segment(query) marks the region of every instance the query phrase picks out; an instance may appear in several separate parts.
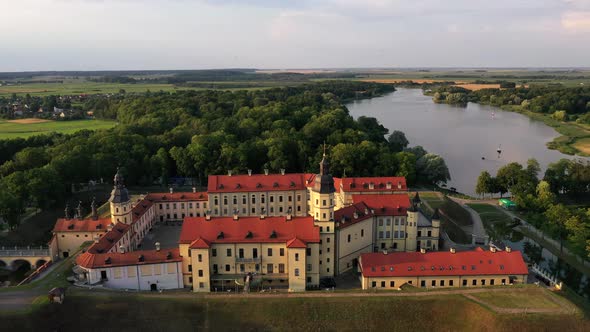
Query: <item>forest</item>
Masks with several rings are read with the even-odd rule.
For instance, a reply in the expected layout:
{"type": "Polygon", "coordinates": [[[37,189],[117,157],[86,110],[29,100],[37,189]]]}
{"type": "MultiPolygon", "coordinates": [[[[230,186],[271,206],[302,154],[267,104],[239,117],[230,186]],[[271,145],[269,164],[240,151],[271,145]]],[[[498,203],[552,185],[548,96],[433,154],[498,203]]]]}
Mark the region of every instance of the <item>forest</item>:
{"type": "Polygon", "coordinates": [[[254,91],[203,91],[149,92],[142,94],[97,95],[84,100],[83,111],[92,111],[97,118],[117,120],[118,125],[109,130],[81,131],[70,135],[54,134],[23,139],[0,140],[0,216],[14,227],[18,225],[26,207],[47,208],[61,204],[75,186],[90,181],[109,181],[118,167],[122,167],[129,185],[168,185],[171,178],[178,176],[194,179],[195,185],[205,185],[208,174],[243,173],[249,168],[258,173],[267,168],[274,172],[284,169],[288,172],[317,172],[323,144],[327,145],[334,176],[362,176],[397,175],[406,177],[409,183],[443,183],[450,179],[448,168],[441,157],[427,152],[421,146],[408,148],[409,142],[401,131],[391,133],[374,118],[364,117],[353,119],[344,105],[347,100],[377,96],[395,90],[392,85],[364,82],[328,81],[314,84],[254,91]]]}

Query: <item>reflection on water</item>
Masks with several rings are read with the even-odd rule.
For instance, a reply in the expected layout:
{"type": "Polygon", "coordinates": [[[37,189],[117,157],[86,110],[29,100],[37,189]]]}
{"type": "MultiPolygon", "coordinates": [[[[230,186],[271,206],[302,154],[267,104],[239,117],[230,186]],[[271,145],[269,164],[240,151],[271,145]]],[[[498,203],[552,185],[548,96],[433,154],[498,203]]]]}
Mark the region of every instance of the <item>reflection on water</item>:
{"type": "Polygon", "coordinates": [[[493,176],[500,167],[510,162],[526,163],[528,158],[536,158],[544,171],[547,165],[562,158],[572,158],[557,151],[546,149],[546,143],[558,136],[557,132],[543,123],[514,112],[504,112],[494,107],[470,103],[466,108],[433,103],[430,97],[423,95],[421,89],[399,89],[395,92],[382,97],[355,101],[347,106],[352,116],[356,118],[362,115],[376,117],[391,133],[394,129],[403,131],[412,145],[422,145],[427,151],[441,155],[448,165],[452,179],[449,185],[467,194],[474,195],[476,181],[481,171],[486,170],[493,176]],[[496,151],[501,144],[502,153],[499,158],[496,151]]]}

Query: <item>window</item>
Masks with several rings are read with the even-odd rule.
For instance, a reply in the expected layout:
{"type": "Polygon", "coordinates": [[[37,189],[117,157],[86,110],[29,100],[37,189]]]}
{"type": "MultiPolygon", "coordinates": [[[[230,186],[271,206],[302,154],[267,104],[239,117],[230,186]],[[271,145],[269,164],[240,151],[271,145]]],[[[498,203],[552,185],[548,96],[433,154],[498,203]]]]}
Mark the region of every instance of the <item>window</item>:
{"type": "Polygon", "coordinates": [[[272,256],[272,248],[268,248],[267,252],[267,256],[272,256]]]}
{"type": "Polygon", "coordinates": [[[326,206],[327,204],[326,205],[326,200],[322,200],[322,206],[326,206]]]}
{"type": "Polygon", "coordinates": [[[330,232],[330,226],[327,226],[327,232],[330,232]]]}
{"type": "Polygon", "coordinates": [[[256,203],[256,197],[253,195],[251,198],[251,203],[254,204],[256,203]]]}
{"type": "Polygon", "coordinates": [[[200,254],[198,254],[198,262],[202,262],[202,255],[200,254]]]}
{"type": "Polygon", "coordinates": [[[379,218],[378,223],[379,226],[383,226],[383,219],[381,218],[379,218]]]}
{"type": "Polygon", "coordinates": [[[311,256],[312,255],[311,248],[306,248],[306,254],[307,256],[311,256]]]}
{"type": "Polygon", "coordinates": [[[243,196],[242,199],[242,204],[246,204],[246,196],[243,196]]]}
{"type": "Polygon", "coordinates": [[[281,263],[280,265],[279,263],[279,273],[285,273],[285,265],[281,263]]]}
{"type": "Polygon", "coordinates": [[[265,202],[265,196],[263,195],[261,195],[261,203],[264,204],[265,202]]]}
{"type": "Polygon", "coordinates": [[[175,203],[173,203],[173,209],[176,209],[177,208],[177,204],[175,203]]]}
{"type": "Polygon", "coordinates": [[[372,285],[373,288],[377,287],[376,286],[376,281],[373,281],[371,285],[372,285]]]}
{"type": "Polygon", "coordinates": [[[257,258],[258,256],[257,248],[253,248],[252,250],[252,254],[253,258],[257,258]]]}
{"type": "Polygon", "coordinates": [[[307,283],[311,283],[312,281],[311,277],[306,277],[306,281],[307,283]]]}
{"type": "Polygon", "coordinates": [[[379,237],[380,239],[384,238],[384,232],[383,231],[379,231],[379,237]]]}
{"type": "Polygon", "coordinates": [[[217,250],[216,249],[212,249],[212,256],[215,257],[217,256],[217,250]]]}
{"type": "Polygon", "coordinates": [[[490,285],[494,285],[495,284],[495,280],[494,279],[490,279],[490,285]]]}
{"type": "Polygon", "coordinates": [[[485,279],[481,279],[481,284],[482,286],[486,285],[486,283],[485,279]]]}
{"type": "Polygon", "coordinates": [[[418,237],[421,237],[421,231],[418,231],[417,234],[418,237]]]}
{"type": "Polygon", "coordinates": [[[240,247],[238,257],[240,258],[244,258],[244,250],[245,249],[241,248],[240,247]]]}
{"type": "Polygon", "coordinates": [[[506,284],[506,280],[505,279],[501,279],[501,284],[504,285],[506,284]]]}
{"type": "Polygon", "coordinates": [[[294,274],[295,276],[299,276],[300,275],[299,268],[295,268],[294,270],[294,274]]]}
{"type": "Polygon", "coordinates": [[[390,287],[395,287],[395,281],[390,281],[390,287]]]}
{"type": "Polygon", "coordinates": [[[243,273],[245,272],[245,265],[244,264],[240,264],[240,272],[243,273]]]}
{"type": "Polygon", "coordinates": [[[269,199],[270,199],[270,203],[273,203],[274,201],[274,196],[270,196],[269,199]]]}
{"type": "Polygon", "coordinates": [[[199,282],[199,288],[204,288],[205,287],[204,284],[205,286],[204,282],[199,282]]]}
{"type": "Polygon", "coordinates": [[[361,229],[361,237],[364,237],[364,229],[361,229]]]}
{"type": "Polygon", "coordinates": [[[476,286],[477,282],[474,278],[472,281],[472,285],[475,286],[476,286]]]}
{"type": "Polygon", "coordinates": [[[381,288],[385,288],[386,282],[385,281],[381,281],[381,288]]]}
{"type": "Polygon", "coordinates": [[[321,225],[320,227],[320,233],[324,232],[323,231],[323,227],[321,225]]]}
{"type": "Polygon", "coordinates": [[[198,270],[198,275],[199,277],[203,277],[203,270],[199,269],[201,270],[198,270]]]}
{"type": "Polygon", "coordinates": [[[428,237],[431,237],[431,231],[428,231],[427,234],[428,237]]]}
{"type": "Polygon", "coordinates": [[[312,271],[312,264],[307,264],[307,271],[312,271]]]}
{"type": "Polygon", "coordinates": [[[279,252],[280,256],[284,256],[284,248],[280,248],[280,254],[279,252]]]}
{"type": "Polygon", "coordinates": [[[272,272],[273,274],[273,264],[267,264],[267,273],[271,274],[272,272]]]}
{"type": "Polygon", "coordinates": [[[421,287],[426,287],[426,281],[425,280],[421,280],[421,287]]]}
{"type": "Polygon", "coordinates": [[[159,209],[163,209],[163,205],[161,204],[159,204],[159,209]]]}
{"type": "Polygon", "coordinates": [[[391,232],[390,231],[386,231],[386,236],[384,237],[389,238],[391,237],[391,232]]]}
{"type": "Polygon", "coordinates": [[[454,286],[454,281],[453,280],[449,280],[449,286],[454,286]]]}
{"type": "Polygon", "coordinates": [[[218,266],[217,264],[213,264],[213,273],[216,274],[218,273],[218,266]]]}
{"type": "Polygon", "coordinates": [[[464,279],[462,282],[462,286],[467,286],[467,280],[464,279]]]}
{"type": "Polygon", "coordinates": [[[234,205],[237,205],[237,196],[233,196],[233,199],[232,200],[234,205]]]}
{"type": "Polygon", "coordinates": [[[347,237],[347,241],[350,242],[351,242],[351,237],[350,233],[347,237]]]}
{"type": "Polygon", "coordinates": [[[189,283],[193,284],[191,283],[193,283],[193,279],[192,276],[189,276],[189,283]]]}
{"type": "Polygon", "coordinates": [[[391,220],[392,219],[388,218],[386,220],[386,226],[390,226],[391,224],[391,220]]]}
{"type": "Polygon", "coordinates": [[[297,201],[300,202],[301,200],[301,195],[297,195],[297,201]]]}
{"type": "Polygon", "coordinates": [[[297,253],[295,253],[295,261],[299,261],[299,254],[297,253]]]}
{"type": "Polygon", "coordinates": [[[431,284],[433,287],[436,286],[436,280],[432,280],[431,284]]]}
{"type": "Polygon", "coordinates": [[[283,196],[281,195],[277,198],[279,198],[279,202],[283,202],[283,196]]]}
{"type": "Polygon", "coordinates": [[[445,281],[443,280],[440,281],[440,286],[443,287],[445,286],[445,281]]]}
{"type": "Polygon", "coordinates": [[[226,250],[227,256],[227,257],[231,257],[232,256],[232,252],[231,248],[229,248],[226,250]]]}
{"type": "Polygon", "coordinates": [[[188,266],[188,271],[191,272],[192,272],[192,266],[190,263],[188,266]]]}

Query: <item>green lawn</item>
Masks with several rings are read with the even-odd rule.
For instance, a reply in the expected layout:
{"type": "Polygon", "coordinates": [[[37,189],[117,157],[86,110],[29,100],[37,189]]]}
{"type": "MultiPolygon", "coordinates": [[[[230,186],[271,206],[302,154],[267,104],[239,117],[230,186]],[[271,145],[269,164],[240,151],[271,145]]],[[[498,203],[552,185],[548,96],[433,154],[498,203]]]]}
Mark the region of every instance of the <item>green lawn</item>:
{"type": "Polygon", "coordinates": [[[0,120],[0,139],[23,138],[29,137],[34,135],[45,134],[53,132],[68,133],[72,133],[84,129],[93,130],[113,128],[117,122],[104,120],[82,120],[60,121],[53,121],[37,123],[18,123],[0,120]]]}
{"type": "Polygon", "coordinates": [[[498,222],[507,223],[511,223],[512,221],[511,217],[502,211],[495,207],[491,205],[487,204],[466,204],[478,213],[484,223],[494,223],[498,222]]]}
{"type": "Polygon", "coordinates": [[[483,301],[491,305],[502,308],[535,308],[539,309],[544,308],[560,308],[560,306],[553,297],[555,296],[541,288],[535,289],[533,288],[513,290],[512,292],[496,292],[476,293],[471,295],[478,299],[483,301]]]}
{"type": "Polygon", "coordinates": [[[206,298],[197,296],[151,295],[136,295],[128,293],[106,293],[69,289],[64,305],[48,305],[26,315],[6,315],[2,317],[3,326],[10,326],[12,330],[59,331],[102,330],[128,331],[193,331],[197,330],[226,331],[395,331],[422,330],[451,331],[499,331],[510,330],[527,331],[550,330],[587,330],[590,326],[588,321],[574,315],[518,315],[497,314],[460,295],[449,295],[405,297],[362,297],[287,298],[283,297],[257,298],[206,298]]]}

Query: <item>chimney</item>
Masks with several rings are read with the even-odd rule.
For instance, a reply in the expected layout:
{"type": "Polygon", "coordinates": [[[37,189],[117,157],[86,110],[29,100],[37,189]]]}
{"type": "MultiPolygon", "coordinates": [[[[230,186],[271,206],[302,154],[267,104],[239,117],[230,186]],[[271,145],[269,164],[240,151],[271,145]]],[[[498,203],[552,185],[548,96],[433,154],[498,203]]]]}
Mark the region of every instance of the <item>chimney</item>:
{"type": "Polygon", "coordinates": [[[125,253],[125,249],[123,245],[120,245],[119,248],[119,252],[121,253],[125,253]]]}
{"type": "Polygon", "coordinates": [[[172,194],[173,193],[173,189],[171,186],[169,189],[169,193],[172,194]]]}
{"type": "Polygon", "coordinates": [[[402,189],[402,183],[400,180],[398,183],[398,187],[397,185],[398,189],[402,189]]]}
{"type": "Polygon", "coordinates": [[[495,253],[497,251],[496,247],[492,246],[490,246],[490,252],[495,253]]]}
{"type": "Polygon", "coordinates": [[[252,174],[252,170],[250,169],[246,170],[248,171],[248,176],[251,176],[252,174]]]}
{"type": "Polygon", "coordinates": [[[235,221],[239,220],[239,218],[238,214],[234,212],[233,216],[233,220],[235,221]]]}
{"type": "Polygon", "coordinates": [[[358,219],[359,216],[357,212],[355,211],[353,214],[353,218],[356,219],[358,219]]]}
{"type": "Polygon", "coordinates": [[[507,246],[506,245],[505,251],[508,253],[512,252],[511,251],[511,247],[507,246]]]}
{"type": "Polygon", "coordinates": [[[386,187],[387,189],[391,189],[392,185],[392,183],[391,182],[387,182],[386,187]]]}
{"type": "Polygon", "coordinates": [[[281,175],[285,175],[285,169],[280,169],[280,171],[281,175]]]}
{"type": "Polygon", "coordinates": [[[114,223],[110,223],[107,227],[107,230],[110,231],[112,230],[114,225],[112,224],[114,223]]]}
{"type": "Polygon", "coordinates": [[[196,193],[196,187],[192,187],[192,192],[195,193],[196,193]]]}
{"type": "Polygon", "coordinates": [[[100,238],[99,235],[95,235],[94,238],[94,242],[97,243],[98,243],[100,238]]]}
{"type": "Polygon", "coordinates": [[[267,175],[269,174],[269,169],[265,168],[264,170],[264,174],[267,175]]]}
{"type": "Polygon", "coordinates": [[[384,255],[387,255],[388,254],[387,250],[384,250],[382,251],[384,255]]]}
{"type": "Polygon", "coordinates": [[[287,214],[286,216],[286,220],[289,221],[293,220],[292,219],[292,215],[291,214],[287,214]]]}
{"type": "Polygon", "coordinates": [[[232,174],[232,170],[228,170],[228,176],[230,176],[231,178],[232,174]]]}
{"type": "Polygon", "coordinates": [[[364,211],[367,216],[369,213],[369,212],[368,208],[365,208],[365,211],[364,211]]]}
{"type": "Polygon", "coordinates": [[[158,251],[160,251],[160,246],[161,248],[160,243],[161,242],[157,242],[155,243],[156,251],[160,252],[158,251]]]}
{"type": "Polygon", "coordinates": [[[426,254],[426,249],[425,248],[421,248],[420,251],[421,254],[426,254]]]}
{"type": "Polygon", "coordinates": [[[209,221],[210,219],[211,221],[211,216],[209,214],[205,214],[205,220],[209,221]]]}
{"type": "Polygon", "coordinates": [[[450,253],[454,254],[455,252],[456,254],[456,249],[452,247],[450,249],[450,253]]]}

